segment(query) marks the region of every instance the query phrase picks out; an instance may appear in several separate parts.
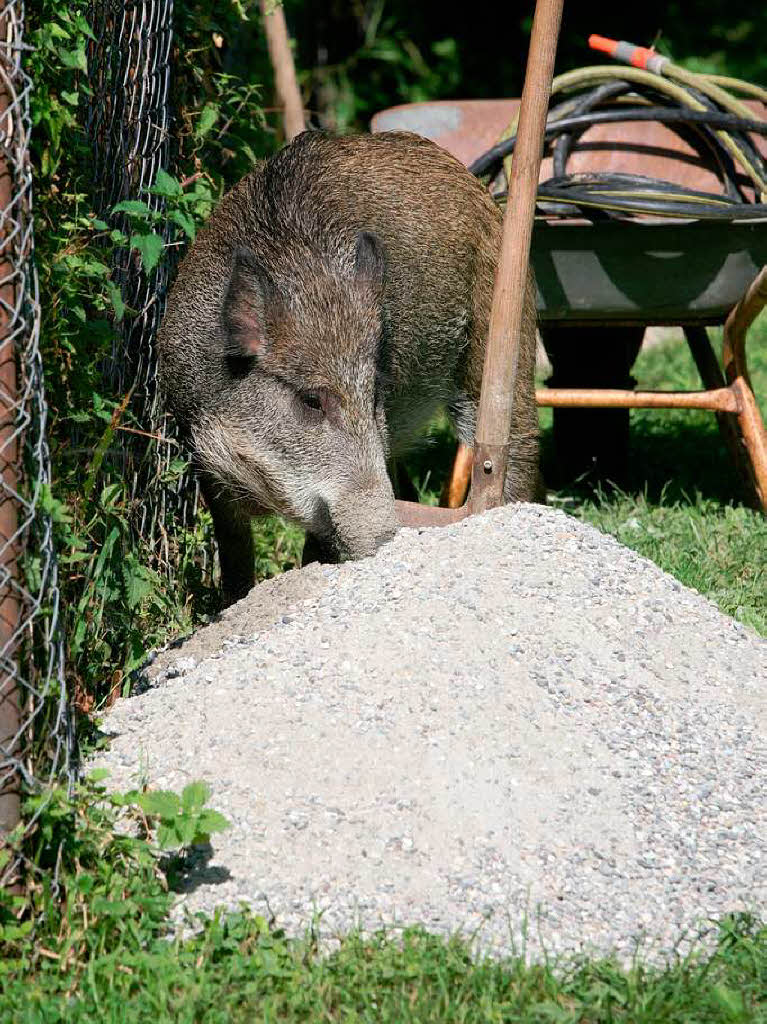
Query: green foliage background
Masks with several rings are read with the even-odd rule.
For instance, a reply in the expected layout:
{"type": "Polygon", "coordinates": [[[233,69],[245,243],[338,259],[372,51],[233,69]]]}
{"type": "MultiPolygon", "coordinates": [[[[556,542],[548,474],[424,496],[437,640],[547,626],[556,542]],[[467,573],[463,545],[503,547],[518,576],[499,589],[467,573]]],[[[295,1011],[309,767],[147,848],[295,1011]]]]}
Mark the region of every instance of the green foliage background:
{"type": "MultiPolygon", "coordinates": [[[[105,392],[103,368],[111,350],[114,324],[134,314],[111,279],[112,257],[119,246],[136,250],[146,271],[168,256],[159,233],[159,216],[137,197],[114,208],[128,218],[127,234],[94,214],[97,183],[90,178],[91,153],[84,129],[89,92],[87,52],[92,37],[83,0],[31,0],[27,8],[31,71],[35,86],[32,102],[37,257],[42,297],[42,343],[50,416],[49,427],[54,473],[52,492],[44,499],[56,526],[65,614],[69,684],[81,709],[88,710],[119,689],[126,674],[141,661],[145,651],[213,608],[213,594],[201,587],[197,553],[210,528],[203,510],[191,535],[175,547],[182,556],[175,588],[156,571],[131,526],[135,511],[114,452],[119,430],[147,428],[131,420],[124,396],[105,392]]],[[[267,129],[259,99],[267,67],[250,62],[244,77],[225,67],[222,40],[236,38],[246,13],[233,4],[222,4],[218,15],[202,2],[177,5],[173,98],[179,112],[176,173],[161,172],[154,188],[165,197],[165,217],[176,226],[175,247],[191,240],[218,197],[262,155],[274,149],[274,135],[267,129]]],[[[182,457],[170,469],[179,472],[185,461],[182,457]]],[[[278,570],[272,563],[261,566],[265,572],[278,570]]]]}
{"type": "MultiPolygon", "coordinates": [[[[427,0],[417,4],[403,0],[332,0],[285,0],[286,17],[297,42],[297,57],[312,108],[326,123],[338,128],[365,129],[373,113],[385,106],[428,99],[520,96],[534,5],[533,0],[522,3],[490,4],[478,7],[427,0]]],[[[594,33],[647,46],[653,44],[693,70],[731,74],[764,84],[767,79],[767,10],[764,4],[730,0],[700,0],[696,2],[649,0],[639,5],[604,4],[590,0],[565,0],[562,28],[557,53],[557,73],[604,60],[587,47],[588,36],[594,33]]]]}

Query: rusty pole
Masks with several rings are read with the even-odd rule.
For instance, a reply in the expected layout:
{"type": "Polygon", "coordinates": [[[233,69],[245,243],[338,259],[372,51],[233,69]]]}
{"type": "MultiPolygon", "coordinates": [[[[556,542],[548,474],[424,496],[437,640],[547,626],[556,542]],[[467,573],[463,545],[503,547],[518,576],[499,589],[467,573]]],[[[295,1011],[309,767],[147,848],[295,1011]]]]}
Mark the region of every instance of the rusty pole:
{"type": "Polygon", "coordinates": [[[13,28],[5,0],[0,0],[0,474],[2,481],[0,488],[0,837],[12,830],[20,819],[20,779],[15,763],[20,754],[20,696],[16,667],[20,605],[16,583],[18,552],[16,538],[18,515],[15,497],[18,481],[18,442],[16,436],[16,367],[14,330],[16,290],[12,245],[13,229],[11,204],[15,185],[9,151],[13,145],[14,131],[11,82],[14,64],[12,46],[13,28]]]}
{"type": "Polygon", "coordinates": [[[270,59],[274,70],[277,96],[283,110],[285,137],[288,142],[305,129],[303,105],[297,82],[294,62],[287,31],[283,8],[276,0],[261,0],[261,8],[270,59]]]}

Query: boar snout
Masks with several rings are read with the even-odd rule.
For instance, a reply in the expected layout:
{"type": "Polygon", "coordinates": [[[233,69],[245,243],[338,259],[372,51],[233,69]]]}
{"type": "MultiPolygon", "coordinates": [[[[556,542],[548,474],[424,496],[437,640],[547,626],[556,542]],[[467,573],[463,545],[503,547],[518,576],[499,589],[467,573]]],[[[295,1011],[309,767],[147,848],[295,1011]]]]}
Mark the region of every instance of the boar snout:
{"type": "Polygon", "coordinates": [[[324,503],[319,512],[316,533],[335,560],[355,560],[373,555],[384,544],[392,539],[397,529],[393,492],[387,478],[386,485],[367,490],[358,490],[344,494],[331,506],[324,503]]]}

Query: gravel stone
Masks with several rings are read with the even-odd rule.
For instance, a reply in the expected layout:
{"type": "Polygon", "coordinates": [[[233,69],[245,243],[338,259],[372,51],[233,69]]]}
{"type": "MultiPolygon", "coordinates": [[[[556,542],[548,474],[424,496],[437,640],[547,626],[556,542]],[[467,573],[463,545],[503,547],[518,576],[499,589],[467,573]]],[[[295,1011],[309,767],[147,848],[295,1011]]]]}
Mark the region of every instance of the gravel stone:
{"type": "Polygon", "coordinates": [[[137,696],[118,701],[103,721],[112,745],[92,763],[111,769],[110,786],[127,789],[146,774],[151,785],[178,788],[197,778],[212,786],[211,804],[233,823],[206,851],[196,851],[174,914],[249,903],[293,934],[303,934],[319,911],[322,934],[420,922],[432,930],[467,933],[493,952],[613,950],[628,959],[639,940],[649,955],[661,957],[703,921],[730,911],[759,909],[767,896],[767,759],[764,739],[767,644],[617,541],[554,509],[518,504],[438,530],[403,530],[373,558],[337,566],[310,566],[261,585],[213,624],[151,660],[137,696]]]}

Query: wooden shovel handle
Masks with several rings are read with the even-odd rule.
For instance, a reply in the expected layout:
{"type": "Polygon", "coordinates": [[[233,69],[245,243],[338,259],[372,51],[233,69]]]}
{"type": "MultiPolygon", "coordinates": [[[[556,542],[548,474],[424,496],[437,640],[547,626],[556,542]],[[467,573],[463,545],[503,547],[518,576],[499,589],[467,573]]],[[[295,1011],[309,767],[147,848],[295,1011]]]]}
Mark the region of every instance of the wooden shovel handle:
{"type": "Polygon", "coordinates": [[[563,0],[537,0],[519,116],[519,125],[512,163],[500,258],[497,269],[484,365],[475,444],[470,503],[471,512],[476,513],[502,504],[513,397],[517,372],[523,311],[536,197],[563,0]]]}

